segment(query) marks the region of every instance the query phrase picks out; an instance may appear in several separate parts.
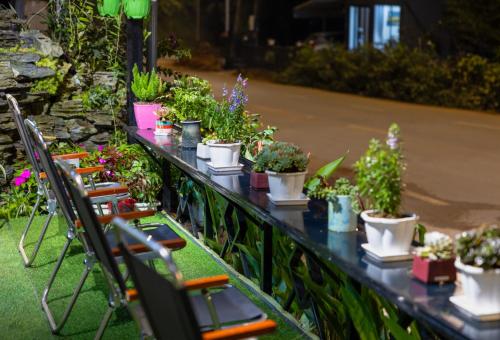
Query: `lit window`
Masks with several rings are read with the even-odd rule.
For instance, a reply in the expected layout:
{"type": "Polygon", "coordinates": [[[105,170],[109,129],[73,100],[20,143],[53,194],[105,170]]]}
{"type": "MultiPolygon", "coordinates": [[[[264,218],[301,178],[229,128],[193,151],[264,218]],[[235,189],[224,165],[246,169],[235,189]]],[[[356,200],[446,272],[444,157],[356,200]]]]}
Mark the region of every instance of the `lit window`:
{"type": "Polygon", "coordinates": [[[400,27],[401,7],[392,5],[374,5],[374,20],[373,43],[374,47],[381,49],[389,43],[397,43],[400,39],[400,27]]]}
{"type": "Polygon", "coordinates": [[[353,6],[349,6],[349,32],[348,49],[355,49],[369,42],[370,16],[370,7],[353,6]]]}

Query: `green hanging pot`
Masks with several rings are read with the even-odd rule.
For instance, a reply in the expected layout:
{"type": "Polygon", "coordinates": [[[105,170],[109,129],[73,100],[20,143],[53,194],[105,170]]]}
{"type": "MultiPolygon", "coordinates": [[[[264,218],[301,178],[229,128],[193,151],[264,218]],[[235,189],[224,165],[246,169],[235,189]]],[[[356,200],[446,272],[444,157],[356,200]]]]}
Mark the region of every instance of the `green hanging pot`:
{"type": "Polygon", "coordinates": [[[124,11],[126,15],[129,19],[142,19],[148,16],[150,9],[150,0],[124,0],[124,11]]]}
{"type": "Polygon", "coordinates": [[[109,16],[113,17],[118,15],[120,11],[120,0],[98,0],[97,6],[99,14],[102,16],[109,16]]]}

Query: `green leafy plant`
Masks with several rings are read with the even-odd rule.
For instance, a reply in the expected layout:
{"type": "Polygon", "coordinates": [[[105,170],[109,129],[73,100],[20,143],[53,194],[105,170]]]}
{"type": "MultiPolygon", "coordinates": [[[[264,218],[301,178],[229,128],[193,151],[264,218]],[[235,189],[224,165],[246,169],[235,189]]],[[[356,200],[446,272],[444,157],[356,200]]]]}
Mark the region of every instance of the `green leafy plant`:
{"type": "Polygon", "coordinates": [[[264,147],[261,153],[258,154],[255,160],[254,171],[258,172],[262,172],[266,170],[282,173],[287,173],[302,172],[306,170],[309,162],[308,156],[297,146],[289,143],[281,142],[276,142],[264,147]]]}
{"type": "Polygon", "coordinates": [[[459,235],[456,240],[456,252],[462,263],[473,266],[482,268],[486,270],[500,268],[500,228],[494,225],[484,229],[475,231],[465,232],[459,235]]]}
{"type": "Polygon", "coordinates": [[[251,134],[246,146],[245,158],[251,161],[255,161],[255,158],[264,146],[272,144],[274,141],[274,135],[278,129],[273,126],[266,126],[268,127],[256,133],[252,135],[251,134]]]}
{"type": "Polygon", "coordinates": [[[425,234],[424,239],[424,246],[416,248],[415,252],[417,256],[423,258],[427,258],[431,260],[444,260],[453,258],[454,254],[453,243],[450,237],[446,235],[439,232],[431,232],[425,234]]]}
{"type": "Polygon", "coordinates": [[[121,97],[119,91],[116,91],[106,86],[102,85],[98,85],[96,86],[92,86],[87,90],[78,95],[73,97],[75,99],[80,98],[82,101],[83,107],[88,110],[102,110],[115,108],[121,106],[122,102],[121,97]]]}
{"type": "Polygon", "coordinates": [[[339,167],[341,166],[345,159],[346,155],[345,155],[325,165],[318,170],[316,172],[312,177],[307,180],[305,184],[305,188],[309,191],[313,191],[317,189],[317,187],[322,185],[328,182],[328,181],[339,167]]]}
{"type": "Polygon", "coordinates": [[[354,167],[356,174],[356,181],[360,191],[361,196],[367,200],[368,207],[377,211],[380,216],[389,217],[398,217],[401,200],[401,193],[403,189],[402,178],[402,174],[405,169],[401,147],[400,134],[400,130],[398,124],[392,124],[389,129],[388,136],[386,144],[382,144],[379,140],[373,139],[370,141],[368,149],[365,154],[355,163],[354,167]]]}
{"type": "Polygon", "coordinates": [[[314,190],[308,191],[307,195],[311,198],[319,199],[323,199],[328,201],[334,203],[334,208],[338,206],[336,204],[338,201],[338,196],[349,196],[351,200],[351,204],[352,208],[356,213],[360,213],[359,195],[357,186],[351,184],[347,178],[339,178],[332,187],[329,183],[325,182],[320,185],[316,186],[314,190]]]}
{"type": "Polygon", "coordinates": [[[166,85],[155,70],[148,72],[139,72],[137,65],[134,65],[133,70],[133,78],[131,86],[132,91],[139,101],[144,102],[153,102],[160,97],[164,93],[166,89],[166,85]]]}
{"type": "Polygon", "coordinates": [[[39,60],[36,65],[40,67],[46,67],[54,70],[56,74],[53,76],[36,80],[30,90],[30,92],[35,93],[39,93],[43,92],[53,96],[58,94],[68,72],[72,64],[62,62],[57,59],[47,57],[39,60]]]}

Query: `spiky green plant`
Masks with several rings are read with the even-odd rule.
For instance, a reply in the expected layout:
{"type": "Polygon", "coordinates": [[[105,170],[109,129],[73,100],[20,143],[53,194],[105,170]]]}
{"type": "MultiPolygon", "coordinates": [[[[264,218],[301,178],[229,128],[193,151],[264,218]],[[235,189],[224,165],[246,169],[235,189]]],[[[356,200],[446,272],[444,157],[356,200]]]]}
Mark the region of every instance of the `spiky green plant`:
{"type": "Polygon", "coordinates": [[[134,65],[133,72],[133,80],[131,86],[132,91],[137,99],[142,102],[153,102],[165,92],[166,88],[166,84],[162,80],[155,70],[153,70],[150,72],[139,72],[137,65],[134,65]]]}

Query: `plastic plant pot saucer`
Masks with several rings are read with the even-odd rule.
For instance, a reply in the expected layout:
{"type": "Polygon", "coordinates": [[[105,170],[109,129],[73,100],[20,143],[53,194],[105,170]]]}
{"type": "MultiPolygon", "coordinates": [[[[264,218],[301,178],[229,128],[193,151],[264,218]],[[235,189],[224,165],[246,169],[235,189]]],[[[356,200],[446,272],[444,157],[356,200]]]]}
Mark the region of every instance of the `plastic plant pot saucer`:
{"type": "Polygon", "coordinates": [[[383,254],[374,250],[370,245],[369,243],[365,243],[360,246],[366,251],[366,252],[368,256],[379,262],[389,262],[404,261],[408,261],[413,259],[412,250],[408,252],[396,254],[383,254]]]}
{"type": "Polygon", "coordinates": [[[266,193],[269,199],[274,205],[279,206],[302,206],[307,205],[310,200],[305,194],[301,194],[298,199],[273,199],[272,195],[270,193],[266,193]]]}

